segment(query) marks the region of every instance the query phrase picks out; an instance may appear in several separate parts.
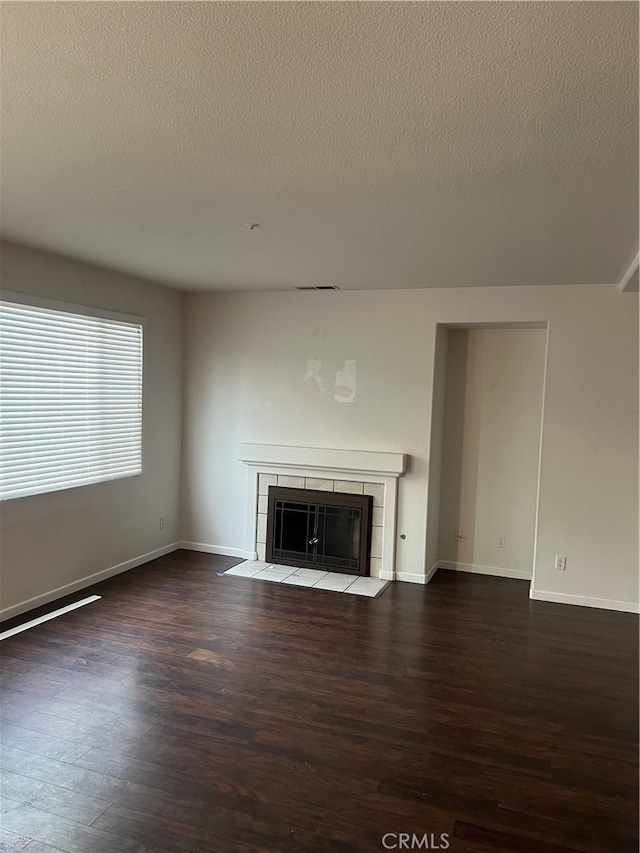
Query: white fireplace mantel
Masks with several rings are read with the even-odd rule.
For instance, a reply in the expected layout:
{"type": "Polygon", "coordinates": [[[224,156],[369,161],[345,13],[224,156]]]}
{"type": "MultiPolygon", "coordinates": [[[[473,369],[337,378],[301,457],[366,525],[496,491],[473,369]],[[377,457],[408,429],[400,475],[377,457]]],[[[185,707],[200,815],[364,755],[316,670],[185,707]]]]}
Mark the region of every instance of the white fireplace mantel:
{"type": "Polygon", "coordinates": [[[398,479],[405,472],[407,456],[402,453],[260,444],[243,443],[238,446],[238,459],[249,467],[246,534],[245,538],[247,558],[256,558],[256,517],[260,474],[283,474],[296,477],[316,477],[384,485],[382,564],[379,575],[382,579],[395,580],[395,559],[398,479]]]}
{"type": "Polygon", "coordinates": [[[371,475],[375,474],[387,476],[399,477],[404,473],[406,464],[406,454],[383,452],[276,445],[253,444],[245,443],[239,445],[238,459],[246,464],[290,468],[294,467],[322,471],[371,475]]]}

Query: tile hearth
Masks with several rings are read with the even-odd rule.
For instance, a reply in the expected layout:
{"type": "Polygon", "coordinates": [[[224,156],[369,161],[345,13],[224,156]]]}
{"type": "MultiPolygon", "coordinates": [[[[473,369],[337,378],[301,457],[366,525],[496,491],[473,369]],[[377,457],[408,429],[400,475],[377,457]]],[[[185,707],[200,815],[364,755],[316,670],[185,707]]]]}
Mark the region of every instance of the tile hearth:
{"type": "Polygon", "coordinates": [[[225,571],[225,575],[313,588],[359,595],[373,598],[379,596],[391,582],[368,576],[359,576],[272,564],[259,560],[244,562],[225,571]]]}

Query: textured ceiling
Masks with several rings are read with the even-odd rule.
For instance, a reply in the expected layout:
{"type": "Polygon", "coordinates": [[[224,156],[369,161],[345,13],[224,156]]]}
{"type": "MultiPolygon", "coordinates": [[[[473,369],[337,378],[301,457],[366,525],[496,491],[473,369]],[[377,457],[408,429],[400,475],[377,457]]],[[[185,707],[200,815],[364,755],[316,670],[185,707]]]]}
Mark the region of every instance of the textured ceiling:
{"type": "Polygon", "coordinates": [[[638,247],[638,5],[634,2],[251,3],[7,2],[2,3],[2,234],[10,239],[138,274],[186,289],[276,289],[333,284],[345,289],[620,282],[638,247]]]}

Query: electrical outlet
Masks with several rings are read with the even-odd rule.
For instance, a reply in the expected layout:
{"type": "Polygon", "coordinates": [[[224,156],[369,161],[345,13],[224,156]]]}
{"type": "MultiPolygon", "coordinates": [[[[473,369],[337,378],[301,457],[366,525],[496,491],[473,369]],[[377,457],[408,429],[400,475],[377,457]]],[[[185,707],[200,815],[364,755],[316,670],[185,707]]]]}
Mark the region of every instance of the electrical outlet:
{"type": "Polygon", "coordinates": [[[565,571],[566,569],[567,558],[564,556],[556,555],[555,562],[555,569],[561,571],[565,571]]]}
{"type": "Polygon", "coordinates": [[[164,529],[165,527],[166,521],[165,517],[161,516],[159,520],[159,525],[160,529],[164,529]]]}
{"type": "Polygon", "coordinates": [[[504,536],[499,536],[497,542],[497,547],[500,548],[505,548],[506,546],[506,537],[504,536]]]}

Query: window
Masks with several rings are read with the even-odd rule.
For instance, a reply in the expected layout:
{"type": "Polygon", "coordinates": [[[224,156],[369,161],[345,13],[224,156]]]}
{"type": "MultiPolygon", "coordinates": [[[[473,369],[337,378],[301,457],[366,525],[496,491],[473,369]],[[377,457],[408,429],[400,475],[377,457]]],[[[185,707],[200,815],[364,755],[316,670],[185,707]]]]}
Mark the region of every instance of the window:
{"type": "Polygon", "coordinates": [[[142,319],[106,313],[70,305],[62,305],[3,294],[0,304],[0,498],[5,499],[50,492],[140,474],[142,469],[142,319]]]}

